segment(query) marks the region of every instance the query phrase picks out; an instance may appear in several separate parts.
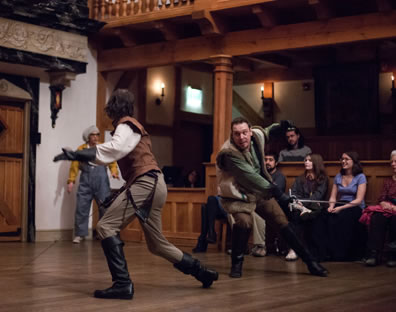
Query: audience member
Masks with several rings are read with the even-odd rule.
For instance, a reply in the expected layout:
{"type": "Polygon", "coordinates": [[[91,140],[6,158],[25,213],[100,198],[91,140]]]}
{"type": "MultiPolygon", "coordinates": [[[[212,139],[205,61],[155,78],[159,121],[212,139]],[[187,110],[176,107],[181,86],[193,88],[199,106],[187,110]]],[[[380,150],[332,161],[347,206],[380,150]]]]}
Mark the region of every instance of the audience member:
{"type": "MultiPolygon", "coordinates": [[[[89,162],[72,161],[69,172],[69,177],[67,183],[67,189],[68,193],[71,193],[80,169],[81,173],[77,193],[77,203],[75,212],[74,231],[74,236],[73,243],[78,244],[88,235],[88,228],[89,214],[91,207],[92,201],[94,198],[99,206],[110,194],[110,188],[109,179],[107,173],[106,166],[102,166],[89,162]]],[[[94,147],[99,143],[99,129],[93,125],[84,130],[82,137],[85,143],[79,146],[77,150],[81,150],[94,147]]],[[[118,178],[118,170],[116,162],[111,162],[108,166],[113,178],[118,178]]],[[[99,211],[100,215],[104,213],[103,211],[99,211]]]]}
{"type": "Polygon", "coordinates": [[[200,176],[197,171],[198,170],[192,169],[194,170],[190,170],[183,179],[181,187],[193,188],[196,187],[201,187],[200,180],[200,176]]]}
{"type": "Polygon", "coordinates": [[[329,201],[329,206],[325,215],[326,224],[324,228],[327,230],[323,243],[327,248],[325,257],[334,261],[342,261],[355,260],[362,256],[364,250],[365,238],[365,232],[362,228],[359,219],[365,206],[364,198],[366,191],[367,180],[360,163],[358,154],[355,152],[344,152],[340,160],[341,162],[341,171],[335,176],[329,201]]]}
{"type": "Polygon", "coordinates": [[[209,196],[206,204],[201,205],[201,233],[198,239],[197,245],[193,250],[194,253],[202,252],[206,252],[207,250],[208,243],[215,243],[217,239],[215,229],[215,219],[227,219],[227,214],[222,207],[220,202],[218,196],[209,196]]]}
{"type": "MultiPolygon", "coordinates": [[[[299,199],[324,200],[327,194],[328,186],[328,179],[321,155],[315,154],[310,154],[305,157],[304,162],[305,169],[304,174],[297,177],[291,188],[292,195],[296,196],[299,199]]],[[[289,219],[296,230],[296,232],[302,236],[313,253],[320,247],[321,242],[317,240],[317,236],[314,221],[324,207],[324,204],[316,203],[302,203],[298,202],[292,206],[299,209],[293,209],[289,215],[289,219]]],[[[286,260],[291,261],[298,259],[298,255],[291,248],[285,258],[286,260]]]]}
{"type": "MultiPolygon", "coordinates": [[[[284,194],[286,186],[286,179],[282,172],[277,168],[278,162],[278,154],[271,150],[268,150],[264,158],[266,169],[271,176],[273,183],[278,186],[278,187],[284,194]]],[[[264,235],[267,249],[266,251],[271,252],[272,250],[276,253],[280,253],[283,245],[281,242],[283,242],[279,234],[276,230],[276,226],[269,221],[266,225],[266,231],[264,235]]],[[[251,254],[255,255],[255,250],[253,249],[251,254]]]]}
{"type": "Polygon", "coordinates": [[[278,162],[278,158],[277,154],[273,151],[268,151],[265,156],[265,160],[264,158],[266,168],[268,172],[271,176],[273,183],[278,186],[279,189],[283,192],[285,192],[286,184],[286,179],[285,177],[280,170],[277,169],[278,162]]]}
{"type": "Polygon", "coordinates": [[[279,156],[279,162],[286,161],[303,161],[306,155],[312,153],[311,149],[308,146],[304,145],[304,138],[300,130],[296,127],[292,126],[287,129],[286,134],[287,144],[287,148],[280,151],[279,156]]]}
{"type": "MultiPolygon", "coordinates": [[[[380,255],[384,247],[384,243],[387,232],[389,233],[388,238],[390,242],[396,242],[396,149],[391,154],[391,167],[393,171],[393,174],[391,178],[385,180],[383,186],[381,193],[378,199],[378,205],[367,207],[364,211],[360,221],[368,226],[368,237],[367,248],[369,252],[368,257],[364,263],[368,266],[375,266],[380,263],[380,255]]],[[[387,266],[392,267],[396,267],[396,250],[391,249],[387,259],[387,266]]]]}

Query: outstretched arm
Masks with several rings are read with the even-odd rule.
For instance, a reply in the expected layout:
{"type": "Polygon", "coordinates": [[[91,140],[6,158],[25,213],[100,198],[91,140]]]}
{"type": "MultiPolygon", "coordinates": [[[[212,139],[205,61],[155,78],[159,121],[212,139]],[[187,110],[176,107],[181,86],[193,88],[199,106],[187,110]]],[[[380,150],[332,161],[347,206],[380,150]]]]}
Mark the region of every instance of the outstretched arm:
{"type": "Polygon", "coordinates": [[[54,159],[55,162],[61,160],[67,160],[90,161],[102,165],[106,165],[122,158],[132,151],[140,141],[141,137],[140,133],[135,132],[126,124],[119,124],[111,140],[102,144],[96,145],[95,147],[74,151],[62,149],[63,153],[57,155],[54,159]]]}

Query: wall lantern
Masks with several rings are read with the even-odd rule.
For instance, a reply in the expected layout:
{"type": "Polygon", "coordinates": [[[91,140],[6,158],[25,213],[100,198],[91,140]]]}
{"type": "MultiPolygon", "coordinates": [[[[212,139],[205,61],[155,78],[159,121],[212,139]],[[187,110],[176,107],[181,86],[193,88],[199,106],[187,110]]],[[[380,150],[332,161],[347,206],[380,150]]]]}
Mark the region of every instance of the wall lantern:
{"type": "Polygon", "coordinates": [[[165,90],[165,86],[164,83],[161,83],[161,92],[160,97],[157,97],[155,101],[156,105],[160,105],[163,101],[165,95],[164,88],[165,90]]]}
{"type": "Polygon", "coordinates": [[[57,114],[62,107],[62,93],[66,86],[70,88],[70,81],[75,79],[76,74],[71,72],[55,71],[49,71],[50,83],[49,87],[51,95],[50,104],[51,116],[52,124],[52,128],[55,128],[55,122],[57,118],[57,114]]]}
{"type": "Polygon", "coordinates": [[[273,82],[265,82],[261,87],[261,98],[263,106],[264,117],[272,119],[273,115],[273,106],[274,102],[273,97],[273,82]]]}

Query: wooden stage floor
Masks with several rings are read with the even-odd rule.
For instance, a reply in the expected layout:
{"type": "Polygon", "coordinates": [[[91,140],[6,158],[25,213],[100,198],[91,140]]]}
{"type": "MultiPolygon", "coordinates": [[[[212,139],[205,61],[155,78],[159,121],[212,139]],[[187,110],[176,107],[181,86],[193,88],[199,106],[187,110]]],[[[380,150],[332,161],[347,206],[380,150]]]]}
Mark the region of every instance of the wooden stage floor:
{"type": "MultiPolygon", "coordinates": [[[[396,311],[396,268],[388,268],[384,265],[373,268],[364,267],[361,263],[324,263],[331,273],[328,278],[315,277],[308,274],[305,266],[300,260],[296,262],[286,262],[281,258],[271,255],[261,259],[246,255],[242,279],[232,279],[228,277],[230,265],[230,257],[223,253],[210,252],[196,255],[199,259],[218,270],[220,274],[219,280],[209,289],[202,289],[199,282],[190,276],[185,275],[175,269],[165,260],[150,254],[144,244],[126,243],[125,250],[130,272],[135,285],[135,295],[133,300],[107,300],[92,298],[93,289],[110,287],[111,280],[99,241],[85,241],[79,245],[74,245],[70,242],[24,243],[0,243],[0,312],[47,311],[75,312],[128,311],[288,311],[296,312],[301,311],[371,311],[396,311]]],[[[190,248],[181,248],[189,253],[190,248]]]]}

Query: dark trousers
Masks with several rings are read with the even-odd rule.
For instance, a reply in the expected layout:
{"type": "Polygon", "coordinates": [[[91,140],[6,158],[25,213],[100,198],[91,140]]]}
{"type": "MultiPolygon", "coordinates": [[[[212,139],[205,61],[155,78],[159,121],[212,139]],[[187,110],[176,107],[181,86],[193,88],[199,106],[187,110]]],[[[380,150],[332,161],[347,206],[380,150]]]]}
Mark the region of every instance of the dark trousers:
{"type": "Polygon", "coordinates": [[[329,213],[325,210],[316,218],[307,222],[305,235],[307,244],[314,257],[319,261],[323,261],[327,260],[334,261],[349,261],[361,259],[364,256],[367,239],[367,232],[365,226],[358,221],[363,210],[359,207],[355,206],[343,210],[337,214],[329,213]]]}
{"type": "Polygon", "coordinates": [[[386,217],[380,212],[374,212],[371,218],[369,227],[367,247],[370,250],[377,250],[382,251],[384,243],[386,236],[386,234],[389,230],[389,241],[396,241],[396,216],[386,217]]]}
{"type": "Polygon", "coordinates": [[[227,214],[222,207],[217,197],[213,196],[209,196],[206,204],[201,206],[201,233],[199,239],[206,240],[207,235],[209,230],[214,231],[215,219],[227,219],[227,214]]]}

